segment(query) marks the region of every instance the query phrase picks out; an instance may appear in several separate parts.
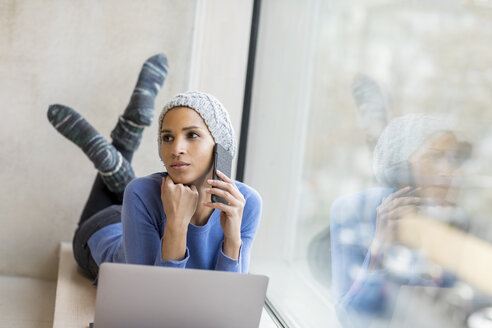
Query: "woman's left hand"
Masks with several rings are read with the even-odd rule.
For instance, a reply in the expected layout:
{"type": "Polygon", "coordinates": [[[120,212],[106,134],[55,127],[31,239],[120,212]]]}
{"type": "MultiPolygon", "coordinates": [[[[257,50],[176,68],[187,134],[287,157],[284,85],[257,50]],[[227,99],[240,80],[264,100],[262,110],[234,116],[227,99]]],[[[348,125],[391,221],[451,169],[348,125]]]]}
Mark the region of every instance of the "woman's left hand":
{"type": "Polygon", "coordinates": [[[216,188],[208,188],[207,193],[218,196],[226,200],[229,204],[206,202],[202,204],[205,206],[221,210],[220,221],[224,234],[224,243],[223,250],[225,254],[232,258],[238,259],[240,246],[241,246],[241,225],[243,212],[245,204],[245,199],[235,184],[234,181],[221,172],[217,170],[217,175],[223,181],[215,180],[207,180],[208,184],[216,188]]]}

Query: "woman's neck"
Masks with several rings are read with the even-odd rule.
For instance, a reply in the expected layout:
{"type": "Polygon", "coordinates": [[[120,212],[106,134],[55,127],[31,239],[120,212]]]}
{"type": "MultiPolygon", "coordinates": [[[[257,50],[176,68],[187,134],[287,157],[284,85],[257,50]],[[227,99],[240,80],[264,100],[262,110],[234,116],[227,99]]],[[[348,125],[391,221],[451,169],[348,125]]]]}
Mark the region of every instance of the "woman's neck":
{"type": "Polygon", "coordinates": [[[197,207],[195,212],[191,219],[191,223],[198,226],[202,226],[206,224],[212,213],[213,213],[214,209],[204,206],[203,202],[211,202],[211,195],[205,191],[206,189],[212,187],[206,181],[213,178],[212,172],[213,168],[211,168],[208,173],[194,183],[192,183],[196,186],[198,193],[198,198],[197,207]]]}

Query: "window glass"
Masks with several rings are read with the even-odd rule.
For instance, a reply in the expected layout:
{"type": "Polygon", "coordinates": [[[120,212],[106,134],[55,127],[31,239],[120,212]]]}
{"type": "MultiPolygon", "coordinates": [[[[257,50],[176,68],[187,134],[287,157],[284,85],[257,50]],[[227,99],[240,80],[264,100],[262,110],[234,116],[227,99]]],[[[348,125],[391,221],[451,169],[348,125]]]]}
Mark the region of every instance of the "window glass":
{"type": "Polygon", "coordinates": [[[353,327],[484,327],[492,321],[492,184],[492,1],[423,1],[288,0],[262,2],[245,180],[260,191],[264,204],[263,217],[252,256],[252,271],[266,273],[271,277],[268,298],[289,326],[310,327],[332,326],[353,327]]]}

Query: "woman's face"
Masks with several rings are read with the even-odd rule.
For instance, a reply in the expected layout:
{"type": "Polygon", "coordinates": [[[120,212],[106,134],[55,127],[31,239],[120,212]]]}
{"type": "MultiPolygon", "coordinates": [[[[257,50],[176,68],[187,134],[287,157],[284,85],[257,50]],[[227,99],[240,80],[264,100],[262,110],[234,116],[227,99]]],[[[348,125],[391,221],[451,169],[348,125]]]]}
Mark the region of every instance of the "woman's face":
{"type": "Polygon", "coordinates": [[[452,189],[452,181],[455,176],[460,165],[459,152],[459,144],[454,134],[450,132],[443,132],[433,136],[416,151],[409,159],[412,175],[415,184],[422,188],[422,196],[428,197],[436,201],[441,201],[450,200],[450,191],[456,191],[452,189]]]}
{"type": "Polygon", "coordinates": [[[164,117],[161,128],[160,135],[161,141],[160,154],[169,174],[175,183],[179,183],[188,185],[192,184],[197,185],[203,182],[207,175],[211,174],[213,154],[213,150],[215,143],[213,138],[201,116],[195,110],[185,107],[176,107],[167,112],[164,117]]]}

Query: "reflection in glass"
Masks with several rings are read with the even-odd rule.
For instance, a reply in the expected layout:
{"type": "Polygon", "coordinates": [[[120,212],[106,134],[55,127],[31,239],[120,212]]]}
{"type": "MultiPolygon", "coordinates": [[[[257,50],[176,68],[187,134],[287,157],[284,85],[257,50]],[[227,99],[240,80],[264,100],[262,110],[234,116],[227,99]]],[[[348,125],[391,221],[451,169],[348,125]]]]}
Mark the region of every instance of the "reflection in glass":
{"type": "MultiPolygon", "coordinates": [[[[318,213],[302,214],[317,232],[310,241],[307,254],[311,270],[317,281],[329,287],[341,324],[348,327],[471,327],[469,318],[483,317],[492,302],[491,284],[482,284],[492,272],[492,265],[483,265],[492,257],[492,197],[490,162],[492,152],[490,97],[485,90],[492,82],[491,7],[479,6],[477,2],[426,2],[350,2],[351,6],[330,0],[330,9],[324,12],[327,28],[322,30],[323,42],[319,46],[319,64],[330,77],[315,77],[315,85],[303,180],[306,187],[316,180],[317,199],[304,207],[318,208],[318,213]],[[325,204],[331,204],[329,215],[326,210],[325,204]]],[[[311,232],[300,223],[297,228],[307,234],[311,232]]]]}
{"type": "Polygon", "coordinates": [[[374,151],[373,166],[376,177],[383,187],[369,189],[353,195],[341,197],[334,202],[331,213],[331,228],[333,283],[332,288],[342,322],[349,321],[367,327],[367,321],[373,317],[384,318],[391,318],[400,285],[413,285],[443,287],[451,286],[457,281],[454,275],[428,260],[422,253],[400,244],[398,238],[399,226],[406,216],[418,214],[431,217],[464,230],[469,226],[466,212],[456,204],[457,186],[455,180],[462,162],[469,156],[469,145],[458,141],[449,124],[445,120],[430,116],[413,114],[392,119],[379,138],[374,151]]]}
{"type": "Polygon", "coordinates": [[[280,308],[289,322],[296,322],[302,327],[325,327],[329,324],[312,325],[313,317],[330,319],[334,305],[342,325],[405,327],[469,327],[468,318],[482,318],[491,302],[492,242],[492,97],[492,8],[489,1],[448,1],[311,0],[303,2],[288,1],[266,2],[261,28],[262,32],[253,105],[256,114],[254,141],[248,149],[252,175],[265,191],[265,224],[262,230],[270,251],[262,268],[272,268],[272,282],[278,282],[278,288],[270,294],[273,303],[280,308]]]}

